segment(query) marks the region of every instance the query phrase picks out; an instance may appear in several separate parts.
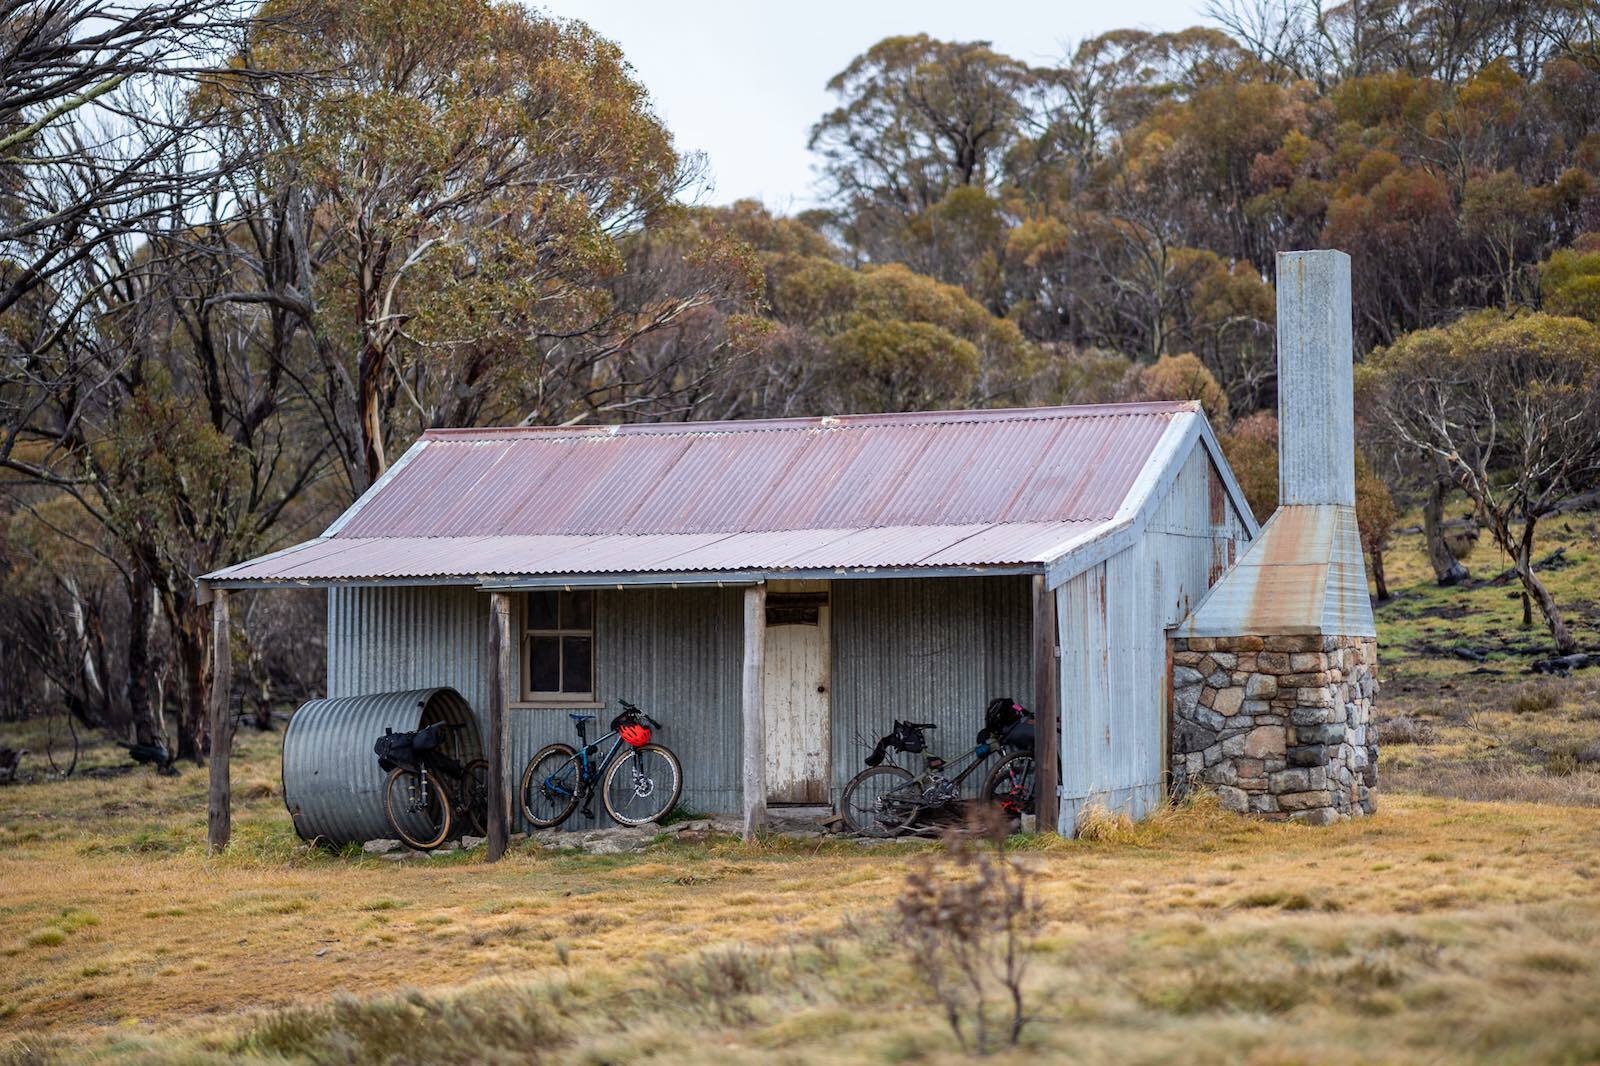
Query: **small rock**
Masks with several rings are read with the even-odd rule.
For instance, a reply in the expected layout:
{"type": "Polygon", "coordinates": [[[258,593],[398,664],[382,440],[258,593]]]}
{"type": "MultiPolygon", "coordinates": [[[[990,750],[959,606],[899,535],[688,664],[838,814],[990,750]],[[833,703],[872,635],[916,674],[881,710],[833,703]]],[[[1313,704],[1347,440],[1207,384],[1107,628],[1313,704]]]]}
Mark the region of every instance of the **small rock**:
{"type": "Polygon", "coordinates": [[[373,839],[364,843],[362,849],[364,853],[372,855],[385,855],[403,846],[398,839],[373,839]]]}
{"type": "Polygon", "coordinates": [[[795,841],[818,839],[824,835],[822,832],[814,830],[787,830],[776,834],[777,838],[788,840],[797,840],[795,841]]]}
{"type": "Polygon", "coordinates": [[[460,848],[463,850],[471,850],[485,845],[487,841],[487,837],[470,835],[463,835],[460,840],[460,848]]]}

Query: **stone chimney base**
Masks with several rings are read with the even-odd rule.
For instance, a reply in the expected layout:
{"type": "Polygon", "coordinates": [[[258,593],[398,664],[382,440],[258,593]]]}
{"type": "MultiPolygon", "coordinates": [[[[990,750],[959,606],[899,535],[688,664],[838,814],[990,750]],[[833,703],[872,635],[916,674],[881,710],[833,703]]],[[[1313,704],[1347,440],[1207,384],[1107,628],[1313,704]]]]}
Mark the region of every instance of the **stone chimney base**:
{"type": "Polygon", "coordinates": [[[1202,785],[1215,791],[1225,809],[1322,825],[1375,811],[1377,742],[1372,710],[1376,691],[1376,641],[1367,637],[1310,636],[1173,637],[1171,761],[1173,795],[1182,796],[1202,785]]]}

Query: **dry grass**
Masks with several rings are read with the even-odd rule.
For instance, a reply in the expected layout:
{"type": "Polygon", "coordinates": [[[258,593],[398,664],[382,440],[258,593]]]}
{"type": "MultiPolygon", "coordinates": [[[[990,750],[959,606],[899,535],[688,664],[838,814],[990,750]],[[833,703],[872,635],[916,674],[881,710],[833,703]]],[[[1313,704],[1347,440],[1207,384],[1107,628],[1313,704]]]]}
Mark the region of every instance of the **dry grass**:
{"type": "MultiPolygon", "coordinates": [[[[887,918],[920,842],[870,850],[819,842],[662,844],[639,856],[589,857],[517,851],[496,867],[467,856],[396,863],[298,850],[276,796],[247,799],[238,815],[238,846],[221,860],[203,855],[199,773],[171,779],[138,774],[1,789],[0,1024],[0,1061],[210,1062],[633,1061],[650,1054],[663,1062],[957,1060],[938,1020],[887,937],[887,918]]],[[[1234,1062],[1587,1060],[1600,1050],[1600,1024],[1585,1007],[1599,995],[1600,811],[1389,796],[1377,818],[1323,830],[1240,820],[1203,800],[1134,825],[1106,816],[1099,841],[1028,840],[1016,855],[1036,869],[1046,928],[1029,973],[1029,1002],[1038,1008],[1015,1062],[1069,1054],[1081,1062],[1234,1062]]],[[[239,777],[270,782],[273,740],[247,733],[239,777]]]]}
{"type": "MultiPolygon", "coordinates": [[[[191,769],[176,780],[141,772],[0,789],[0,1064],[86,1060],[109,1063],[952,1062],[961,1060],[891,937],[889,915],[922,842],[868,850],[833,842],[663,842],[642,855],[590,857],[518,850],[493,867],[470,855],[397,863],[299,848],[278,797],[276,738],[245,732],[236,766],[236,844],[225,858],[203,854],[204,775],[191,769]]],[[[1414,538],[1401,538],[1389,568],[1404,597],[1379,612],[1386,680],[1379,815],[1326,829],[1245,821],[1203,799],[1136,824],[1102,811],[1087,814],[1085,840],[1020,840],[1014,854],[1034,869],[1046,926],[1027,973],[1031,1018],[1021,1048],[994,1060],[1098,1063],[1595,1062],[1600,1049],[1600,770],[1584,759],[1600,738],[1600,670],[1570,679],[1529,679],[1520,672],[1542,637],[1515,630],[1516,606],[1500,588],[1458,593],[1427,587],[1414,538]],[[1487,645],[1490,662],[1420,657],[1419,647],[1487,645]]],[[[1591,635],[1600,563],[1589,515],[1551,524],[1574,563],[1551,578],[1591,635]]],[[[85,755],[91,769],[120,761],[117,752],[96,747],[85,755]]]]}

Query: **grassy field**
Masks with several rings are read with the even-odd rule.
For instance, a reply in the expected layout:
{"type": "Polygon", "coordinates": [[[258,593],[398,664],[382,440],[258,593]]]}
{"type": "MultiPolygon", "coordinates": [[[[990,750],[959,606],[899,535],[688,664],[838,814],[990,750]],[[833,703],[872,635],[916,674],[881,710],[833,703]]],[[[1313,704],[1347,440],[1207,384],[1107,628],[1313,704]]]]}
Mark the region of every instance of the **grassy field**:
{"type": "MultiPolygon", "coordinates": [[[[204,775],[95,774],[121,753],[95,746],[78,777],[0,788],[0,1062],[934,1062],[962,1060],[906,957],[894,913],[908,873],[938,857],[937,845],[915,842],[867,850],[846,842],[662,840],[641,855],[554,855],[523,844],[495,867],[471,853],[401,862],[307,850],[295,840],[277,790],[277,736],[242,731],[236,764],[236,845],[220,859],[203,854],[204,775]]],[[[1378,816],[1326,829],[1256,823],[1222,813],[1205,801],[1082,841],[1034,840],[1018,845],[1042,908],[1043,928],[1030,953],[1024,1043],[995,1060],[1231,1063],[1600,1062],[1600,798],[1586,748],[1600,741],[1600,673],[1536,681],[1521,672],[1542,634],[1519,629],[1520,609],[1500,588],[1442,591],[1426,584],[1413,538],[1401,537],[1390,563],[1398,598],[1379,610],[1385,657],[1383,792],[1378,816]],[[1439,652],[1454,645],[1493,649],[1482,663],[1439,652]]],[[[1600,573],[1593,518],[1576,517],[1546,543],[1567,543],[1570,564],[1549,577],[1593,636],[1600,573]]],[[[38,726],[0,738],[39,747],[38,726]]]]}
{"type": "MultiPolygon", "coordinates": [[[[1383,690],[1381,700],[1384,788],[1484,800],[1513,799],[1600,806],[1600,669],[1582,670],[1569,679],[1528,674],[1531,662],[1553,654],[1547,630],[1536,614],[1534,627],[1524,628],[1516,583],[1443,589],[1432,583],[1419,533],[1399,536],[1389,564],[1393,599],[1377,608],[1383,690]]],[[[1540,572],[1583,646],[1600,650],[1600,516],[1587,511],[1549,521],[1540,540],[1539,557],[1564,547],[1563,565],[1540,572]]],[[[1509,563],[1484,540],[1466,561],[1478,578],[1494,577],[1509,563]]]]}

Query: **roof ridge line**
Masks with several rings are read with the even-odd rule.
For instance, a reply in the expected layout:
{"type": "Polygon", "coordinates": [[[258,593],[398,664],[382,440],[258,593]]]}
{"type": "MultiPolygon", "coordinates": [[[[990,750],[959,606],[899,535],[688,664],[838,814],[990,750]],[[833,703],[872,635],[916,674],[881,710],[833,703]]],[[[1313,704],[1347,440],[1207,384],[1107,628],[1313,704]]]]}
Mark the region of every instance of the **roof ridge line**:
{"type": "Polygon", "coordinates": [[[659,435],[664,436],[727,433],[790,432],[829,429],[860,429],[887,426],[905,427],[949,425],[973,422],[1041,421],[1096,417],[1123,418],[1144,415],[1172,415],[1194,411],[1198,402],[1181,400],[915,412],[888,412],[779,418],[736,419],[596,425],[448,427],[425,430],[420,440],[439,441],[529,437],[591,439],[611,439],[625,435],[659,435]]]}

